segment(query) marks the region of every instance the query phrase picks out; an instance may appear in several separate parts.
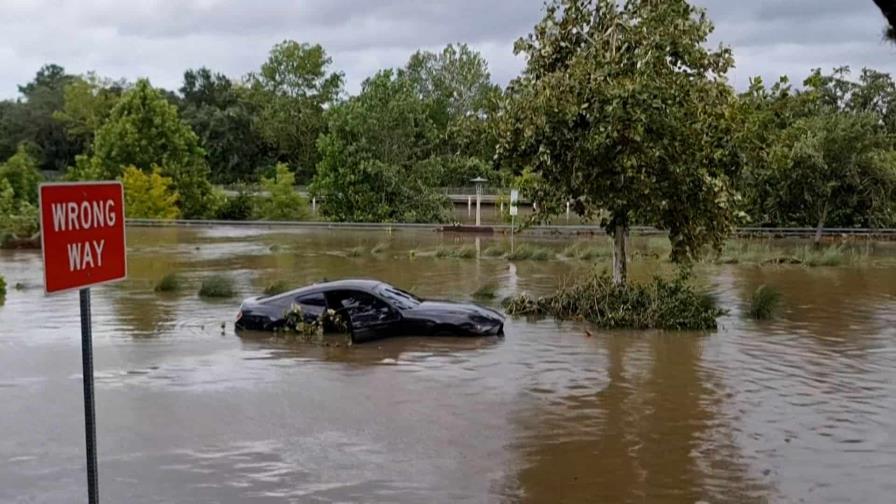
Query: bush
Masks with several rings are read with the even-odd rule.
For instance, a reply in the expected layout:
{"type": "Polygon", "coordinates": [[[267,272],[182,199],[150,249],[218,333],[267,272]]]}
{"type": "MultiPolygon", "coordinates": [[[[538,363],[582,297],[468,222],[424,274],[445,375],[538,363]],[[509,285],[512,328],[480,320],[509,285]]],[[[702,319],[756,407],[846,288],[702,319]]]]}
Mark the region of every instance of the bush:
{"type": "Polygon", "coordinates": [[[486,301],[490,301],[496,298],[497,286],[490,284],[488,284],[481,287],[475,292],[473,294],[473,298],[476,300],[486,301]]]}
{"type": "Polygon", "coordinates": [[[173,292],[178,291],[181,287],[181,279],[177,273],[172,272],[167,274],[155,285],[154,290],[156,292],[173,292]]]}
{"type": "Polygon", "coordinates": [[[268,285],[264,290],[264,294],[267,296],[273,296],[284,293],[290,290],[290,286],[287,282],[280,280],[281,281],[276,281],[268,285]]]}
{"type": "Polygon", "coordinates": [[[581,281],[562,286],[555,294],[536,299],[524,294],[507,300],[504,305],[510,315],[552,316],[561,320],[584,320],[606,328],[689,330],[707,330],[716,328],[716,318],[724,313],[716,307],[714,301],[710,296],[696,292],[689,284],[685,275],[680,275],[671,281],[656,277],[650,283],[615,285],[607,273],[603,273],[581,281]]]}
{"type": "Polygon", "coordinates": [[[273,178],[262,178],[261,184],[268,195],[260,197],[256,210],[256,215],[260,220],[279,221],[300,221],[308,216],[307,205],[303,197],[295,191],[295,176],[285,164],[280,163],[276,167],[276,173],[273,178]]]}
{"type": "Polygon", "coordinates": [[[496,258],[505,256],[506,250],[499,246],[492,246],[484,249],[483,255],[486,257],[496,258]]]}
{"type": "Polygon", "coordinates": [[[437,258],[450,258],[469,259],[473,259],[477,257],[477,252],[475,247],[471,246],[450,247],[446,246],[443,246],[436,249],[434,256],[437,258]]]}
{"type": "Polygon", "coordinates": [[[6,283],[5,279],[1,274],[0,277],[0,300],[4,299],[6,295],[6,283]]]}
{"type": "Polygon", "coordinates": [[[229,277],[221,275],[214,275],[203,280],[201,287],[198,293],[200,297],[211,298],[229,298],[235,296],[235,291],[233,286],[233,282],[229,277]]]}
{"type": "Polygon", "coordinates": [[[768,320],[773,318],[779,307],[781,296],[780,292],[776,289],[763,285],[756,289],[751,298],[751,305],[749,311],[749,316],[756,320],[768,320]]]}
{"type": "Polygon", "coordinates": [[[508,254],[507,258],[510,260],[522,260],[545,261],[554,257],[555,253],[550,248],[527,245],[521,245],[516,247],[514,251],[508,254]]]}
{"type": "Polygon", "coordinates": [[[576,259],[586,261],[590,261],[612,257],[612,249],[605,247],[590,245],[585,242],[577,242],[568,246],[561,252],[561,256],[571,259],[576,259]]]}
{"type": "Polygon", "coordinates": [[[181,216],[181,212],[177,205],[180,197],[179,193],[172,189],[173,179],[161,175],[161,169],[155,165],[150,173],[145,173],[132,165],[124,169],[121,178],[124,187],[125,211],[128,218],[158,219],[167,220],[176,219],[181,216]]]}
{"type": "Polygon", "coordinates": [[[251,219],[254,211],[254,204],[252,196],[247,192],[240,190],[236,196],[231,197],[227,197],[224,203],[218,211],[216,218],[221,220],[244,221],[251,219]]]}
{"type": "Polygon", "coordinates": [[[381,254],[386,251],[388,247],[388,243],[379,243],[371,249],[371,253],[375,255],[381,254]]]}

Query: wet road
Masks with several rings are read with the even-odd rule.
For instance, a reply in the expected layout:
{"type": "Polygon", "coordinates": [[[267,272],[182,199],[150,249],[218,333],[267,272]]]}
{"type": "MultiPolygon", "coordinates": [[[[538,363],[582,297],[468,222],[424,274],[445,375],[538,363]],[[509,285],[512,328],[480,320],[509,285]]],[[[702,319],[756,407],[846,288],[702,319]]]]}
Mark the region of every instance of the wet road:
{"type": "MultiPolygon", "coordinates": [[[[512,320],[505,339],[467,340],[406,338],[341,349],[281,342],[264,335],[235,336],[231,325],[239,300],[206,302],[194,295],[202,278],[215,271],[232,275],[242,296],[253,295],[278,278],[296,284],[351,275],[376,276],[423,295],[464,299],[483,284],[495,283],[501,297],[516,291],[546,292],[564,277],[584,272],[592,266],[579,261],[517,262],[431,258],[408,251],[432,249],[448,238],[429,232],[266,231],[259,229],[129,229],[129,281],[93,290],[101,501],[130,503],[425,502],[893,502],[896,468],[896,267],[702,266],[697,273],[729,311],[719,331],[710,334],[595,331],[587,338],[584,325],[512,320]],[[785,304],[780,318],[766,324],[746,320],[741,313],[752,291],[763,283],[780,288],[785,304]],[[188,287],[174,296],[154,294],[152,284],[172,269],[183,273],[188,287]],[[350,257],[349,250],[387,242],[388,252],[350,257]]],[[[11,289],[0,311],[0,502],[54,503],[84,501],[83,434],[77,294],[43,297],[39,253],[1,251],[0,269],[11,289]]],[[[665,266],[649,263],[634,266],[640,277],[665,266]]],[[[882,244],[874,254],[895,255],[893,248],[882,244]]]]}

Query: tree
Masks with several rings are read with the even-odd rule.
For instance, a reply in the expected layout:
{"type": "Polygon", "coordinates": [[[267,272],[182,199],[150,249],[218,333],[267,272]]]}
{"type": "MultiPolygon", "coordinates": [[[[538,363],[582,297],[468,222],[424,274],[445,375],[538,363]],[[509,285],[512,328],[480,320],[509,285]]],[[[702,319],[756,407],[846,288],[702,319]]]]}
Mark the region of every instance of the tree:
{"type": "Polygon", "coordinates": [[[896,1],[892,0],[874,0],[876,5],[880,8],[888,23],[885,33],[886,37],[892,41],[896,41],[896,1]]]}
{"type": "Polygon", "coordinates": [[[18,88],[23,97],[15,102],[5,102],[0,109],[0,159],[9,156],[21,144],[26,144],[36,155],[39,168],[43,170],[64,170],[84,147],[81,143],[67,135],[64,127],[53,118],[54,112],[62,108],[64,87],[75,78],[65,73],[64,69],[57,65],[49,64],[42,66],[32,81],[18,88]]]}
{"type": "Polygon", "coordinates": [[[180,90],[181,95],[180,110],[183,119],[199,137],[201,145],[205,148],[211,171],[211,180],[217,183],[230,184],[240,181],[256,181],[258,169],[270,164],[275,154],[268,151],[253,124],[256,112],[248,89],[235,84],[222,74],[212,72],[206,68],[185,71],[184,83],[180,90]]]}
{"type": "Polygon", "coordinates": [[[153,88],[147,80],[142,79],[123,95],[112,111],[106,123],[97,131],[92,158],[80,158],[73,173],[73,177],[110,179],[120,177],[125,167],[134,166],[148,173],[156,166],[160,167],[161,174],[172,179],[174,188],[180,196],[179,205],[184,218],[203,218],[214,214],[216,199],[208,179],[208,168],[196,134],[179,119],[176,107],[168,103],[161,92],[153,88]]]}
{"type": "Polygon", "coordinates": [[[125,81],[113,81],[99,77],[95,73],[91,72],[82,77],[75,78],[64,87],[64,101],[61,109],[54,112],[53,116],[56,121],[63,125],[69,137],[86,147],[92,145],[97,130],[105,123],[114,107],[127,87],[125,81]]]}
{"type": "Polygon", "coordinates": [[[773,200],[767,205],[777,210],[776,221],[790,224],[817,223],[816,243],[820,242],[822,230],[828,222],[834,222],[840,226],[855,226],[872,227],[891,224],[896,210],[896,153],[889,146],[890,141],[881,131],[877,118],[868,113],[844,113],[831,112],[801,119],[783,133],[771,156],[772,176],[768,182],[776,190],[769,192],[773,200]]]}
{"type": "Polygon", "coordinates": [[[318,146],[322,158],[311,186],[312,193],[322,198],[320,209],[323,214],[338,221],[373,222],[440,222],[447,218],[449,204],[446,197],[438,192],[434,185],[435,177],[430,164],[422,163],[430,157],[437,138],[425,103],[416,96],[408,80],[396,78],[395,72],[386,70],[365,81],[360,94],[331,109],[328,114],[328,132],[319,139],[318,146]]]}
{"type": "Polygon", "coordinates": [[[533,195],[543,214],[558,213],[570,199],[579,215],[598,217],[614,242],[614,282],[625,283],[627,276],[627,236],[632,223],[652,225],[668,230],[674,261],[687,261],[698,256],[707,245],[720,247],[736,220],[736,195],[731,181],[739,166],[731,140],[735,125],[733,92],[724,78],[734,59],[728,49],[709,50],[704,46],[713,27],[703,11],[682,0],[632,0],[619,5],[615,0],[553,0],[533,33],[517,42],[515,50],[528,58],[523,75],[512,83],[498,122],[499,136],[498,156],[502,164],[518,172],[525,171],[539,181],[533,195]]]}
{"type": "Polygon", "coordinates": [[[250,74],[248,78],[255,104],[258,108],[256,126],[261,135],[277,154],[277,159],[294,168],[301,179],[309,179],[319,159],[315,141],[325,128],[324,110],[336,102],[342,87],[343,77],[341,73],[329,73],[328,69],[333,62],[320,45],[310,45],[288,40],[274,46],[270,52],[268,60],[262,65],[258,73],[250,74]]]}
{"type": "Polygon", "coordinates": [[[15,155],[11,157],[4,163],[0,165],[0,180],[7,181],[14,194],[16,201],[23,201],[34,205],[38,205],[38,187],[43,178],[38,170],[36,161],[26,150],[24,146],[20,146],[15,155]]]}
{"type": "Polygon", "coordinates": [[[128,166],[123,171],[121,177],[125,193],[125,211],[128,218],[158,219],[167,220],[180,218],[181,212],[177,205],[179,194],[172,187],[172,179],[161,175],[160,167],[155,166],[147,173],[133,166],[128,166]]]}
{"type": "Polygon", "coordinates": [[[276,166],[274,178],[262,178],[262,187],[268,193],[268,197],[260,199],[257,205],[257,217],[263,220],[280,221],[298,221],[307,217],[307,205],[304,199],[296,192],[295,183],[295,176],[286,165],[281,163],[276,166]]]}

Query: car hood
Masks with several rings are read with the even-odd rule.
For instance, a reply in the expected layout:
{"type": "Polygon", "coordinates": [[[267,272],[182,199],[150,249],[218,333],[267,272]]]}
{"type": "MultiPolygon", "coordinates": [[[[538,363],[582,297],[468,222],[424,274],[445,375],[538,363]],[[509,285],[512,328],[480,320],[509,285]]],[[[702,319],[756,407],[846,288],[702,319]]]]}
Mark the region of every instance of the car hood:
{"type": "Polygon", "coordinates": [[[469,317],[470,316],[477,316],[489,318],[498,321],[503,321],[505,317],[500,313],[494,310],[470,303],[460,303],[445,301],[426,300],[414,308],[404,311],[405,315],[415,316],[444,316],[448,315],[469,317]]]}

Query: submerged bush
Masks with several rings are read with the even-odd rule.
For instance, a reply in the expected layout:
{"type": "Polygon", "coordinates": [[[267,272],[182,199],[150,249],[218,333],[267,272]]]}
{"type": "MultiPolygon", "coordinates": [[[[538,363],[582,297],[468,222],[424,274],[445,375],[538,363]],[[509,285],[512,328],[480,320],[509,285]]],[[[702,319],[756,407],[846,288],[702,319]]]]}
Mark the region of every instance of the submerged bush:
{"type": "Polygon", "coordinates": [[[495,258],[504,256],[506,254],[506,250],[499,246],[490,246],[483,251],[483,255],[486,257],[495,258]]]}
{"type": "Polygon", "coordinates": [[[347,252],[348,257],[359,257],[363,255],[366,251],[365,247],[359,246],[351,249],[347,252]]]}
{"type": "Polygon", "coordinates": [[[229,298],[234,296],[235,292],[233,282],[229,277],[222,275],[214,275],[203,280],[201,287],[198,293],[200,297],[211,298],[229,298]]]}
{"type": "Polygon", "coordinates": [[[749,316],[756,320],[768,320],[773,318],[778,309],[780,303],[781,295],[779,290],[763,285],[756,289],[752,296],[749,312],[749,316]]]}
{"type": "Polygon", "coordinates": [[[371,253],[375,255],[377,255],[381,254],[387,250],[388,249],[388,245],[387,243],[383,243],[381,242],[376,245],[371,249],[371,253]]]}
{"type": "Polygon", "coordinates": [[[443,246],[436,249],[434,256],[437,258],[450,258],[473,259],[477,257],[477,252],[475,247],[471,246],[451,247],[443,246]]]}
{"type": "Polygon", "coordinates": [[[290,290],[290,285],[285,281],[279,280],[281,281],[276,281],[270,284],[264,289],[263,293],[267,296],[272,296],[276,295],[281,294],[290,290]]]}
{"type": "Polygon", "coordinates": [[[348,325],[342,316],[338,314],[332,309],[325,310],[317,317],[306,315],[299,304],[293,304],[289,310],[285,314],[285,324],[282,331],[302,336],[308,338],[322,338],[327,330],[337,333],[348,333],[349,329],[348,325]]]}
{"type": "Polygon", "coordinates": [[[505,300],[505,308],[510,315],[551,316],[561,320],[585,320],[603,328],[654,329],[683,330],[707,330],[717,328],[716,319],[724,312],[715,306],[714,300],[708,295],[695,291],[683,274],[669,281],[658,276],[648,283],[615,285],[606,272],[580,281],[565,285],[552,295],[534,299],[526,294],[505,300]]]}
{"type": "Polygon", "coordinates": [[[609,247],[603,246],[590,245],[586,242],[577,242],[568,246],[561,252],[561,256],[570,259],[576,259],[586,261],[592,261],[598,259],[608,258],[612,257],[612,251],[609,247]]]}
{"type": "Polygon", "coordinates": [[[181,287],[181,279],[177,273],[172,272],[165,275],[155,286],[154,290],[157,292],[173,292],[179,290],[181,287]]]}
{"type": "Polygon", "coordinates": [[[5,279],[1,274],[0,277],[0,300],[4,299],[6,294],[6,283],[5,279]]]}
{"type": "Polygon", "coordinates": [[[491,284],[488,284],[481,287],[473,293],[473,297],[475,300],[488,301],[495,299],[496,295],[497,287],[491,284]]]}
{"type": "Polygon", "coordinates": [[[517,246],[514,251],[510,252],[506,257],[510,260],[522,260],[545,261],[554,257],[554,251],[548,248],[529,245],[524,245],[517,246]]]}

